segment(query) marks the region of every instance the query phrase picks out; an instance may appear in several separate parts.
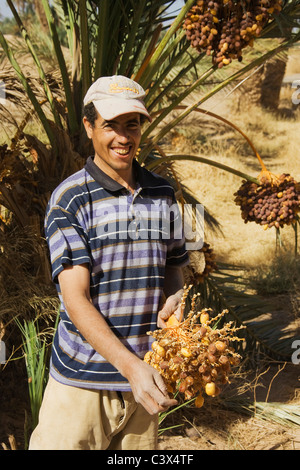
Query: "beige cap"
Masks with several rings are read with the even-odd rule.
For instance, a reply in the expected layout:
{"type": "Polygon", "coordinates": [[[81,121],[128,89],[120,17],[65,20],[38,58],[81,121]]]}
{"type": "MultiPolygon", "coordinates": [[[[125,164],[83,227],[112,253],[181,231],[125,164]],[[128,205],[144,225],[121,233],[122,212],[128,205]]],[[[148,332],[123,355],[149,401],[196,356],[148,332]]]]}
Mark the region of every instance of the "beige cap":
{"type": "Polygon", "coordinates": [[[144,104],[143,100],[145,96],[145,91],[138,83],[124,76],[118,75],[108,77],[101,77],[94,82],[88,90],[84,98],[84,106],[92,102],[96,109],[103,119],[107,120],[111,120],[120,115],[135,112],[140,113],[146,116],[151,123],[152,120],[144,104]]]}

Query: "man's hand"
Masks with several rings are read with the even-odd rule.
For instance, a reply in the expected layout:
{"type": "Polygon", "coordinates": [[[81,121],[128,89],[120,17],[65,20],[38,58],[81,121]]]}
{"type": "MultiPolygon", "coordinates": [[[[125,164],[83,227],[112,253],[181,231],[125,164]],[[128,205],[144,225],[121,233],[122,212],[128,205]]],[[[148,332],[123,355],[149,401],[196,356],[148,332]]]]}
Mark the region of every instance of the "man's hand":
{"type": "Polygon", "coordinates": [[[166,266],[165,275],[164,289],[164,293],[166,300],[164,304],[158,313],[157,326],[160,328],[164,328],[169,317],[174,313],[177,319],[180,320],[181,318],[181,302],[183,293],[184,279],[182,269],[172,266],[166,266]]]}
{"type": "Polygon", "coordinates": [[[150,415],[154,415],[160,412],[165,411],[170,407],[176,405],[177,401],[169,397],[166,385],[162,377],[157,370],[142,360],[138,359],[138,361],[134,361],[132,365],[132,372],[126,374],[132,389],[133,394],[136,402],[142,405],[150,415]]]}
{"type": "Polygon", "coordinates": [[[158,313],[157,325],[160,329],[166,327],[166,322],[173,313],[174,313],[178,321],[179,320],[181,319],[181,302],[183,291],[184,290],[181,290],[177,292],[177,293],[170,296],[166,299],[166,301],[161,309],[158,313]]]}

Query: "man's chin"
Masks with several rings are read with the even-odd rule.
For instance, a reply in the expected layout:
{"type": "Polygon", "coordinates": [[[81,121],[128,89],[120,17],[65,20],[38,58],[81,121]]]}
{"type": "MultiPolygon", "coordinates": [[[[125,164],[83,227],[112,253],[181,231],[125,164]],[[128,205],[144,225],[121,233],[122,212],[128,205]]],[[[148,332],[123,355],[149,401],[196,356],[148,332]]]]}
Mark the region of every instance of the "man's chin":
{"type": "Polygon", "coordinates": [[[131,167],[134,156],[133,152],[129,152],[128,154],[119,154],[116,152],[112,151],[111,154],[113,158],[112,158],[111,162],[112,166],[116,166],[115,167],[127,169],[131,167]]]}

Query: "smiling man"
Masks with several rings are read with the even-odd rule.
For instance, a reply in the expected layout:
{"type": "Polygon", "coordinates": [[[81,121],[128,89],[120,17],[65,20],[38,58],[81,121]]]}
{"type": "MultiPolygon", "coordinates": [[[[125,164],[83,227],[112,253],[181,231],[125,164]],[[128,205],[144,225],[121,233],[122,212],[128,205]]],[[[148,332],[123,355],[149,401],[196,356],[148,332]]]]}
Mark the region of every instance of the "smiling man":
{"type": "Polygon", "coordinates": [[[134,190],[135,181],[132,172],[132,163],[138,149],[141,137],[140,115],[137,113],[131,113],[119,116],[112,120],[106,120],[99,116],[93,126],[85,116],[83,120],[88,137],[92,139],[95,152],[94,162],[100,169],[113,179],[117,181],[129,190],[134,190]]]}
{"type": "Polygon", "coordinates": [[[142,121],[151,119],[143,102],[145,92],[137,83],[123,76],[101,77],[89,89],[84,100],[84,126],[94,148],[94,155],[89,157],[84,168],[61,183],[53,193],[49,202],[45,222],[45,231],[50,253],[53,279],[61,301],[60,320],[53,344],[50,368],[50,376],[41,408],[39,424],[31,436],[30,450],[81,450],[109,450],[155,449],[157,441],[158,413],[177,403],[168,396],[165,383],[157,371],[142,360],[151,345],[151,337],[146,333],[161,326],[172,313],[179,313],[183,284],[182,268],[188,261],[183,235],[175,236],[175,227],[180,217],[178,210],[171,210],[170,229],[166,238],[162,228],[160,207],[177,208],[174,191],[167,181],[141,167],[135,158],[140,142],[142,121]],[[154,238],[147,228],[151,226],[153,214],[156,218],[156,230],[154,238]]]}

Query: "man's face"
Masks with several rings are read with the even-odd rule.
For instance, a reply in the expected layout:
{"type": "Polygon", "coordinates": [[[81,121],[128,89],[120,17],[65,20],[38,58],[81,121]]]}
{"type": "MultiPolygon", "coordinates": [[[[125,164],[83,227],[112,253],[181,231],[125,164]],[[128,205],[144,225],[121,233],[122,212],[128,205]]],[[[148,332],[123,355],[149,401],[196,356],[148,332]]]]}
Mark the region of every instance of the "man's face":
{"type": "Polygon", "coordinates": [[[112,120],[108,121],[104,120],[101,116],[98,116],[94,128],[84,117],[84,123],[88,137],[92,139],[95,152],[95,161],[100,167],[105,172],[112,176],[116,173],[123,176],[131,169],[132,161],[136,153],[140,143],[141,137],[141,132],[140,117],[139,113],[130,113],[119,116],[112,120]]]}

